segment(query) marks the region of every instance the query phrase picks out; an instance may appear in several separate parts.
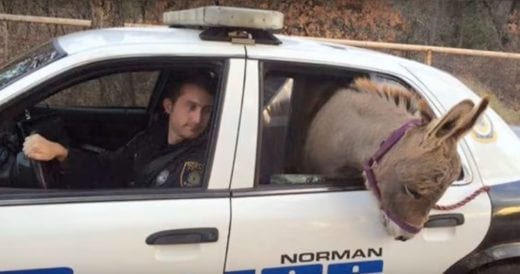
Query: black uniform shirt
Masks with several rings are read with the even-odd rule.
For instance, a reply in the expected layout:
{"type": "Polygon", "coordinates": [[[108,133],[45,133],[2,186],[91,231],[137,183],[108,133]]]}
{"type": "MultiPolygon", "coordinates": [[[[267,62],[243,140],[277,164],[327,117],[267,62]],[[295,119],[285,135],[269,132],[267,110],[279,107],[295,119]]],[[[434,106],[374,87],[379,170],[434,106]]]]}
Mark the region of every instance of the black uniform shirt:
{"type": "Polygon", "coordinates": [[[133,187],[201,187],[206,154],[207,139],[205,134],[194,140],[184,141],[178,144],[172,145],[167,144],[167,119],[161,119],[160,121],[139,133],[129,142],[124,146],[115,151],[99,154],[81,151],[76,149],[70,149],[67,159],[61,163],[62,169],[62,183],[71,188],[102,188],[133,187]]]}

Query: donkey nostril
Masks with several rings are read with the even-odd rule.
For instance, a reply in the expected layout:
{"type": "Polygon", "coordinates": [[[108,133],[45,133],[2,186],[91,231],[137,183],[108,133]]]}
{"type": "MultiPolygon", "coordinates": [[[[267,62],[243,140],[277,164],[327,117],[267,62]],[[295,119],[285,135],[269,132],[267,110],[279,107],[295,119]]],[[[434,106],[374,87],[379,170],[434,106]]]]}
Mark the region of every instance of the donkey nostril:
{"type": "Polygon", "coordinates": [[[395,238],[395,240],[406,241],[409,239],[404,236],[399,236],[395,238]]]}

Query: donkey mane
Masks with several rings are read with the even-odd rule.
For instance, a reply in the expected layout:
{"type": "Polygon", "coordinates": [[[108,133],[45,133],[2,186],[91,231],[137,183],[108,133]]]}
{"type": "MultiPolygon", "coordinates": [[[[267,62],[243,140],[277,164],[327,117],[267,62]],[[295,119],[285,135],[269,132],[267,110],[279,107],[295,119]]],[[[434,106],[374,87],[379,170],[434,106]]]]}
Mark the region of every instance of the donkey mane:
{"type": "Polygon", "coordinates": [[[423,117],[433,118],[433,113],[424,99],[414,92],[396,85],[384,85],[375,83],[366,78],[358,78],[350,86],[351,89],[361,93],[369,93],[377,95],[380,97],[385,99],[390,102],[394,103],[397,107],[402,108],[414,116],[419,113],[423,117]]]}

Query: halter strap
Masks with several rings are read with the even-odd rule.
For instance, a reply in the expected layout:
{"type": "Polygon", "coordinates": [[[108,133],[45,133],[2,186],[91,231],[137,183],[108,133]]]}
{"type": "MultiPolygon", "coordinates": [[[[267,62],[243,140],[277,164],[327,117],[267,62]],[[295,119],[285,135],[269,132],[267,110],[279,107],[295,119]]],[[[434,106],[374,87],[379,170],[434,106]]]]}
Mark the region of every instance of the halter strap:
{"type": "Polygon", "coordinates": [[[424,227],[421,226],[417,226],[409,223],[397,217],[397,216],[390,212],[386,210],[384,210],[385,213],[390,220],[391,220],[400,227],[400,228],[409,233],[416,234],[424,227]]]}
{"type": "MultiPolygon", "coordinates": [[[[363,163],[363,169],[368,182],[375,195],[380,202],[381,199],[381,194],[376,177],[373,171],[372,167],[380,161],[385,154],[400,140],[409,129],[422,125],[422,120],[414,119],[407,122],[397,129],[391,133],[391,134],[387,139],[383,141],[379,148],[372,157],[363,163]]],[[[415,234],[419,232],[423,228],[421,227],[415,226],[405,221],[400,219],[392,213],[387,211],[383,209],[388,217],[402,229],[410,233],[415,234]]]]}
{"type": "Polygon", "coordinates": [[[384,140],[381,144],[379,148],[372,157],[363,163],[363,169],[365,172],[368,181],[370,185],[378,199],[380,199],[381,195],[375,175],[372,169],[373,165],[380,161],[385,154],[399,141],[410,128],[422,125],[422,121],[418,119],[414,119],[407,122],[397,129],[391,133],[388,139],[384,140]]]}

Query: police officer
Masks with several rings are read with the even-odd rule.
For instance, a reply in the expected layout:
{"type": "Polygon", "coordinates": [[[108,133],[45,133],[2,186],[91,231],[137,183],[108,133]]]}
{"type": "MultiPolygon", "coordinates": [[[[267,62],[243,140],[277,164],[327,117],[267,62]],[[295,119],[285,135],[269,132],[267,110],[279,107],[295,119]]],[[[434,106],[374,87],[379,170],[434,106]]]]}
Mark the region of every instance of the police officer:
{"type": "Polygon", "coordinates": [[[124,146],[113,152],[97,154],[82,151],[72,148],[68,148],[59,143],[51,141],[38,134],[33,134],[25,138],[23,146],[23,151],[28,158],[39,161],[50,161],[55,159],[59,162],[60,168],[59,180],[61,184],[71,188],[98,188],[135,186],[136,187],[196,187],[201,185],[206,153],[207,141],[206,129],[209,121],[213,105],[213,94],[214,86],[212,77],[200,75],[187,78],[170,86],[169,92],[162,102],[164,113],[163,117],[143,131],[139,133],[129,142],[124,146]]]}

